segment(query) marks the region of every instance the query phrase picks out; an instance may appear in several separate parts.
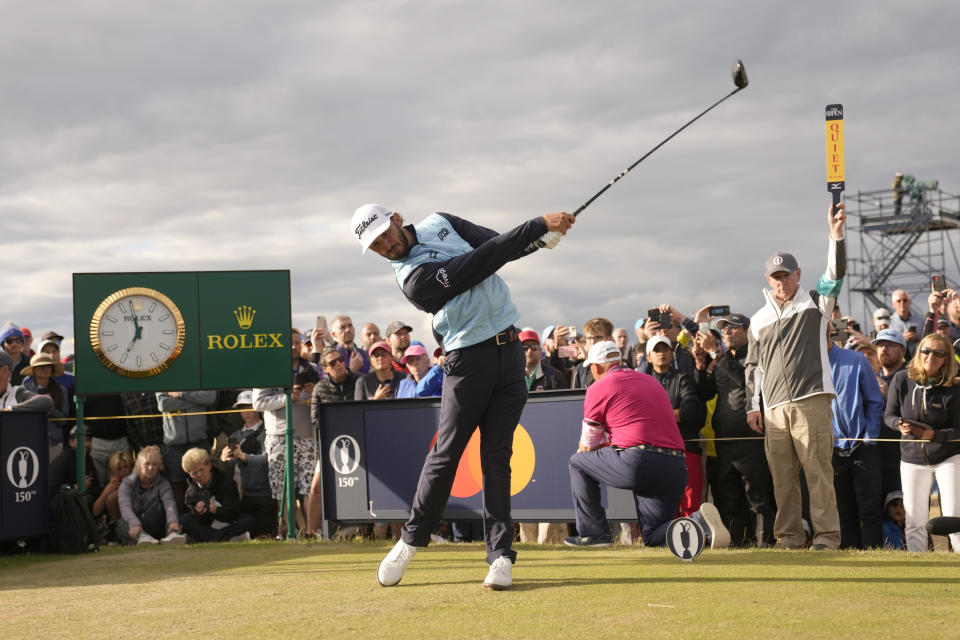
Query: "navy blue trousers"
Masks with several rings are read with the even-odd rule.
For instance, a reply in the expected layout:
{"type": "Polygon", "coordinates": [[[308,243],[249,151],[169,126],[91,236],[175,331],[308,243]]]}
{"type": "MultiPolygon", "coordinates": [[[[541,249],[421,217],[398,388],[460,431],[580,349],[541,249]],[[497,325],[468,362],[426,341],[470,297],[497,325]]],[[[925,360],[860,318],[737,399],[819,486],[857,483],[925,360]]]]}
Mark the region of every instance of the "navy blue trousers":
{"type": "Polygon", "coordinates": [[[402,538],[407,544],[418,547],[427,547],[432,532],[437,528],[450,495],[459,461],[474,430],[479,426],[483,485],[483,522],[488,564],[500,556],[507,556],[514,562],[517,554],[512,549],[514,533],[511,517],[511,474],[510,463],[514,433],[527,398],[524,357],[518,341],[498,346],[490,341],[451,351],[446,356],[437,442],[428,454],[421,472],[409,519],[404,526],[402,538]]]}
{"type": "Polygon", "coordinates": [[[666,528],[675,516],[687,482],[686,459],[634,448],[618,451],[611,446],[588,452],[577,452],[570,457],[569,466],[578,535],[609,539],[609,527],[601,500],[600,484],[633,491],[643,541],[646,546],[664,546],[666,528]]]}

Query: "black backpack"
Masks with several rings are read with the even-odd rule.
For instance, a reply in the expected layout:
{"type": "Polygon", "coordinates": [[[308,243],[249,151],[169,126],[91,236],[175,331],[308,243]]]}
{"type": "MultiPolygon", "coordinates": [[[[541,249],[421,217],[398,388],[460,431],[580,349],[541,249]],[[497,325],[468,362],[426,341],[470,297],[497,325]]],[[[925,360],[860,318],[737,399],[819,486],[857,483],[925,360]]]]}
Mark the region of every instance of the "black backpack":
{"type": "Polygon", "coordinates": [[[98,528],[82,494],[75,488],[63,484],[51,500],[51,542],[53,551],[57,553],[80,553],[99,550],[100,537],[98,528]]]}

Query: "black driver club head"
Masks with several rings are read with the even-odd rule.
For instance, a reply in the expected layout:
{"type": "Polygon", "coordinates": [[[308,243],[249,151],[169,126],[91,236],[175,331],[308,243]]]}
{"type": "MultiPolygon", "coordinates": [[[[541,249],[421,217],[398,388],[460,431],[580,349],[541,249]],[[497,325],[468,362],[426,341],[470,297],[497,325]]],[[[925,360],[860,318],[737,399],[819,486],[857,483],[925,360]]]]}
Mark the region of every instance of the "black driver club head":
{"type": "Polygon", "coordinates": [[[733,67],[732,72],[733,81],[738,89],[744,89],[748,84],[748,78],[742,61],[738,59],[733,67]]]}

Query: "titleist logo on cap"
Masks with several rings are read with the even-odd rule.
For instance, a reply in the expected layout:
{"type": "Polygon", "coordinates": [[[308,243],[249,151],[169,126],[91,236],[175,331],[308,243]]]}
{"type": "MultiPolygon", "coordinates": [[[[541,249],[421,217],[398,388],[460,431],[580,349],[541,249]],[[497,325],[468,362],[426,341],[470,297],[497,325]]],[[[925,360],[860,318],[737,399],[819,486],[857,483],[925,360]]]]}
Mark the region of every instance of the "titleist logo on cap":
{"type": "Polygon", "coordinates": [[[355,229],[355,233],[358,239],[360,239],[363,231],[376,221],[378,219],[378,215],[375,213],[369,217],[361,222],[355,229]]]}

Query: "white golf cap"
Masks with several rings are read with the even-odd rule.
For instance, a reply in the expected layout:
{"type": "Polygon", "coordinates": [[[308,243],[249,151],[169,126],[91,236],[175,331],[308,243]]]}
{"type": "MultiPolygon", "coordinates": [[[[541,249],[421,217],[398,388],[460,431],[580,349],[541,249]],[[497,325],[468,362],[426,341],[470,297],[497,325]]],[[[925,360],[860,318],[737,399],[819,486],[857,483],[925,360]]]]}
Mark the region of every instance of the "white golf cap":
{"type": "Polygon", "coordinates": [[[596,364],[604,364],[614,362],[620,362],[622,358],[621,352],[613,341],[602,341],[593,345],[590,350],[587,358],[584,363],[585,365],[596,364]]]}
{"type": "Polygon", "coordinates": [[[237,398],[232,407],[237,408],[243,406],[252,406],[253,402],[253,391],[249,389],[244,389],[239,393],[237,398]]]}
{"type": "Polygon", "coordinates": [[[669,338],[665,336],[661,335],[657,335],[647,341],[645,348],[646,354],[650,354],[654,350],[657,345],[663,344],[667,346],[672,350],[672,344],[669,338]]]}
{"type": "Polygon", "coordinates": [[[365,253],[374,240],[388,228],[393,213],[383,206],[378,204],[366,204],[356,209],[351,222],[351,230],[362,246],[362,253],[365,253]]]}

